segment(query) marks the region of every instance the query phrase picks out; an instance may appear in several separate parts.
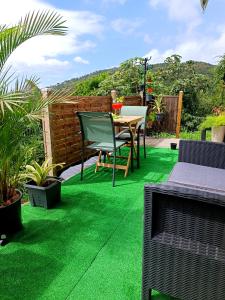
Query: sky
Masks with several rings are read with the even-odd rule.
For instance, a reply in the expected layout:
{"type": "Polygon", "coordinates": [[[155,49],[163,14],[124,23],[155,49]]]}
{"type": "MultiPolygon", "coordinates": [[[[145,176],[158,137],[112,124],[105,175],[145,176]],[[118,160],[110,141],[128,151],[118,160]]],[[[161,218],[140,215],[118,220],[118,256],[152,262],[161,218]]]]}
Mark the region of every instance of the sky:
{"type": "Polygon", "coordinates": [[[40,86],[45,87],[87,74],[94,71],[118,66],[121,62],[134,57],[151,57],[151,64],[163,62],[165,58],[173,54],[181,55],[183,61],[190,60],[203,61],[216,64],[220,56],[225,53],[225,0],[209,0],[208,6],[204,14],[200,6],[200,0],[79,0],[9,0],[1,1],[0,24],[14,25],[23,16],[28,12],[35,10],[53,10],[58,12],[66,21],[65,25],[69,28],[66,36],[44,36],[36,37],[19,46],[10,58],[8,62],[20,76],[28,76],[35,75],[40,78],[40,86]]]}

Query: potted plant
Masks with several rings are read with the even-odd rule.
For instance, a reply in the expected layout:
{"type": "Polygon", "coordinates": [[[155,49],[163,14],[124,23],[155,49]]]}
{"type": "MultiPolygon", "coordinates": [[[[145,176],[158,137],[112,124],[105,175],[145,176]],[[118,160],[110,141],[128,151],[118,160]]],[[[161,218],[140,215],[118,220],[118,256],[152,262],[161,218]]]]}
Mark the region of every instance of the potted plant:
{"type": "Polygon", "coordinates": [[[116,98],[114,104],[113,102],[112,107],[115,112],[115,114],[119,114],[120,112],[120,110],[123,105],[124,99],[125,99],[124,96],[121,96],[116,98]]]}
{"type": "Polygon", "coordinates": [[[50,158],[44,161],[41,165],[34,161],[32,165],[26,165],[26,173],[22,175],[26,178],[30,179],[29,183],[24,184],[28,191],[30,202],[32,206],[38,206],[43,207],[48,209],[53,207],[60,202],[61,198],[61,179],[56,177],[50,176],[47,174],[51,171],[57,167],[63,167],[64,163],[58,164],[52,164],[50,158]]]}
{"type": "Polygon", "coordinates": [[[22,79],[16,78],[14,83],[12,79],[14,75],[9,72],[10,69],[5,67],[7,61],[13,51],[24,42],[35,36],[47,34],[64,35],[67,29],[63,25],[64,22],[58,14],[53,12],[44,11],[40,12],[27,14],[17,25],[10,27],[4,25],[0,26],[0,91],[1,95],[0,116],[0,240],[16,232],[22,228],[21,213],[21,200],[22,194],[18,189],[21,180],[20,174],[33,152],[37,145],[35,134],[32,135],[38,123],[42,116],[41,113],[43,108],[64,98],[63,93],[58,91],[53,93],[47,98],[43,98],[41,93],[37,86],[38,80],[34,77],[22,79]]]}
{"type": "Polygon", "coordinates": [[[152,92],[153,94],[154,89],[153,88],[152,77],[151,73],[148,73],[147,79],[146,82],[146,102],[149,103],[153,102],[154,98],[152,92]]]}
{"type": "Polygon", "coordinates": [[[149,113],[147,117],[147,126],[148,128],[152,128],[153,124],[156,120],[156,113],[153,111],[149,113]]]}
{"type": "Polygon", "coordinates": [[[165,104],[163,99],[163,95],[161,94],[157,96],[154,101],[153,106],[153,111],[155,112],[156,116],[156,121],[160,122],[161,121],[163,120],[165,112],[165,104]]]}
{"type": "Polygon", "coordinates": [[[200,130],[211,128],[212,135],[211,136],[211,140],[214,142],[222,142],[224,141],[225,131],[225,113],[221,113],[220,115],[208,116],[206,118],[201,124],[200,126],[200,130]]]}

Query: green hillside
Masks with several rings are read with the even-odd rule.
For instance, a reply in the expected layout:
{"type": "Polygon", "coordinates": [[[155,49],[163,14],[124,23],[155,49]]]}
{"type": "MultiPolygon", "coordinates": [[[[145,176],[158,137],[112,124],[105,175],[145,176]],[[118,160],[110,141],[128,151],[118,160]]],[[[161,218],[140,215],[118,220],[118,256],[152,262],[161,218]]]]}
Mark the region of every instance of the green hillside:
{"type": "MultiPolygon", "coordinates": [[[[67,80],[61,83],[57,83],[56,85],[49,87],[54,89],[56,88],[58,89],[65,88],[71,88],[75,85],[73,84],[84,81],[90,78],[98,75],[102,73],[106,73],[106,72],[110,74],[114,73],[118,68],[113,68],[109,69],[100,70],[81,76],[82,77],[73,78],[69,80],[67,80]]],[[[200,74],[207,75],[211,75],[212,71],[212,70],[215,66],[211,64],[204,62],[195,61],[194,63],[196,72],[200,74]]],[[[164,67],[165,65],[165,63],[159,63],[157,64],[153,64],[152,67],[153,72],[158,70],[159,69],[164,67]]]]}

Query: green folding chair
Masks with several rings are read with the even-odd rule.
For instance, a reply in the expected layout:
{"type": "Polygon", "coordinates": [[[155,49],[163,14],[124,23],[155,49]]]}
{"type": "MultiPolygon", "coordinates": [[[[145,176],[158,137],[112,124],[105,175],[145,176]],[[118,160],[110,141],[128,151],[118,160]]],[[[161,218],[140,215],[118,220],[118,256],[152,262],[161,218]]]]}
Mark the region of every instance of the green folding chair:
{"type": "MultiPolygon", "coordinates": [[[[118,140],[115,137],[115,132],[113,122],[112,114],[105,112],[77,112],[78,119],[79,118],[82,136],[82,153],[81,176],[81,180],[83,180],[84,157],[85,147],[85,143],[92,142],[86,146],[86,148],[95,150],[99,151],[99,155],[98,160],[96,163],[96,172],[99,166],[108,167],[112,168],[113,171],[112,176],[112,180],[113,188],[115,185],[115,169],[121,169],[125,170],[126,166],[127,167],[129,168],[129,164],[125,166],[116,164],[116,152],[118,149],[126,144],[126,141],[118,140]],[[113,164],[109,163],[101,163],[101,157],[104,152],[109,158],[109,153],[113,153],[113,164]]],[[[131,162],[133,158],[133,151],[132,149],[131,158],[131,162]]]]}
{"type": "MultiPolygon", "coordinates": [[[[143,116],[143,118],[137,125],[137,135],[136,133],[135,139],[137,142],[137,167],[141,166],[140,165],[140,143],[141,129],[143,132],[143,140],[144,154],[144,158],[146,158],[146,144],[145,142],[146,132],[147,116],[148,106],[123,106],[121,109],[120,115],[123,116],[143,116]]],[[[128,129],[125,129],[116,135],[116,139],[118,139],[122,141],[130,141],[130,135],[128,129]]]]}

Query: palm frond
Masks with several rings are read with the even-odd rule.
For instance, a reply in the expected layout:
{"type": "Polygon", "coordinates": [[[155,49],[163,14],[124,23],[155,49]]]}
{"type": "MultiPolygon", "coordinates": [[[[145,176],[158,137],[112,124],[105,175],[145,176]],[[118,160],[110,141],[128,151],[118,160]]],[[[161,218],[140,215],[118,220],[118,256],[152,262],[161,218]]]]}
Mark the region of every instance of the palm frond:
{"type": "Polygon", "coordinates": [[[43,115],[43,110],[47,108],[49,106],[53,104],[62,103],[76,103],[68,100],[68,99],[71,94],[72,96],[72,92],[69,93],[67,89],[63,89],[65,90],[56,90],[51,92],[47,97],[43,97],[42,94],[36,94],[36,101],[29,101],[28,105],[24,108],[26,111],[26,117],[30,120],[42,119],[43,115]]]}
{"type": "Polygon", "coordinates": [[[28,13],[25,17],[20,20],[18,24],[10,28],[7,28],[3,25],[0,32],[0,71],[2,70],[8,58],[15,49],[24,42],[32,37],[49,34],[54,35],[65,35],[67,28],[63,25],[65,22],[61,16],[57,12],[45,11],[34,12],[28,13]]]}
{"type": "Polygon", "coordinates": [[[204,12],[205,8],[206,9],[208,2],[208,0],[200,0],[201,6],[204,12]]]}

